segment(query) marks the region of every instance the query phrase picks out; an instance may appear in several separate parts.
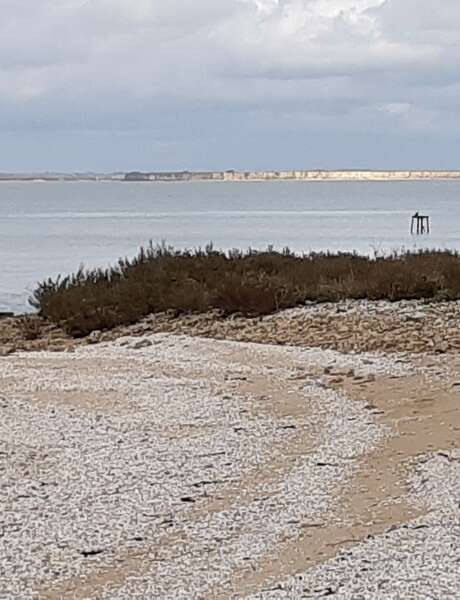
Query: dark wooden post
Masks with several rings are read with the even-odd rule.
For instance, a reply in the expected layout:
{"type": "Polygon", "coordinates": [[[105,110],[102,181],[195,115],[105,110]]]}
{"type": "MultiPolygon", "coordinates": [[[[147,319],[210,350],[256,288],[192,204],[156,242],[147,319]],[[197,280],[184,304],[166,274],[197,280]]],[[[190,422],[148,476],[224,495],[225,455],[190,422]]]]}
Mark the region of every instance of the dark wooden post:
{"type": "Polygon", "coordinates": [[[411,228],[410,232],[412,236],[414,232],[414,223],[415,225],[417,235],[430,234],[430,221],[429,216],[425,215],[421,215],[417,212],[412,216],[411,223],[411,228]]]}
{"type": "Polygon", "coordinates": [[[416,225],[417,233],[418,235],[418,212],[417,212],[412,216],[411,223],[411,235],[413,235],[414,229],[414,222],[416,225]]]}
{"type": "Polygon", "coordinates": [[[412,219],[410,225],[410,234],[413,235],[414,235],[414,223],[417,221],[418,213],[414,213],[416,214],[412,216],[412,219]]]}

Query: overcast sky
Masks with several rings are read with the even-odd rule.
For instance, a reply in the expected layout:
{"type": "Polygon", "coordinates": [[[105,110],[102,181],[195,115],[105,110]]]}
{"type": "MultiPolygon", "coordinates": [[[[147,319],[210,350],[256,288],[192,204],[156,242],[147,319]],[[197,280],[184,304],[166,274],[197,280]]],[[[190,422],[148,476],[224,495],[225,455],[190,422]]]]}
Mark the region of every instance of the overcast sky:
{"type": "Polygon", "coordinates": [[[460,168],[460,0],[1,0],[0,41],[0,171],[262,168],[460,168]]]}

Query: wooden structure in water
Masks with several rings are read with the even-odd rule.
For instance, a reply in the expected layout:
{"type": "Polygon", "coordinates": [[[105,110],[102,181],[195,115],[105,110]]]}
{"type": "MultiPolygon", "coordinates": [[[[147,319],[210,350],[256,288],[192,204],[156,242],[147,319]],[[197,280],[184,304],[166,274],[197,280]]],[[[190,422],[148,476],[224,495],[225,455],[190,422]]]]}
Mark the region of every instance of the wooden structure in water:
{"type": "Polygon", "coordinates": [[[425,215],[421,215],[417,212],[412,216],[411,223],[411,236],[415,232],[417,235],[430,234],[430,220],[429,216],[425,215]]]}

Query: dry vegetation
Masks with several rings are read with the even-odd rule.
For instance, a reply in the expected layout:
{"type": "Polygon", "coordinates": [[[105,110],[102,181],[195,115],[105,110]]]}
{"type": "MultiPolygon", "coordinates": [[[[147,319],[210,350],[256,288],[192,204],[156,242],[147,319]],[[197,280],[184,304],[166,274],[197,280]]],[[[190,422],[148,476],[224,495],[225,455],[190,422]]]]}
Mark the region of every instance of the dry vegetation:
{"type": "Polygon", "coordinates": [[[17,326],[21,333],[24,340],[29,341],[37,340],[41,337],[43,330],[43,322],[34,315],[23,315],[17,319],[17,326]]]}
{"type": "Polygon", "coordinates": [[[399,300],[424,298],[446,300],[460,298],[460,255],[447,251],[407,253],[371,259],[350,253],[296,255],[288,250],[277,252],[270,248],[264,252],[235,250],[227,253],[216,251],[210,245],[204,250],[178,251],[164,245],[151,246],[141,250],[133,260],[121,259],[117,265],[105,270],[101,269],[86,271],[82,268],[70,276],[47,280],[38,285],[31,302],[41,316],[63,327],[66,332],[75,337],[84,336],[94,330],[110,329],[116,326],[132,324],[147,314],[171,310],[179,313],[193,311],[201,312],[211,309],[220,309],[223,314],[240,313],[251,316],[264,315],[280,309],[292,307],[308,301],[335,301],[343,299],[399,300]]]}

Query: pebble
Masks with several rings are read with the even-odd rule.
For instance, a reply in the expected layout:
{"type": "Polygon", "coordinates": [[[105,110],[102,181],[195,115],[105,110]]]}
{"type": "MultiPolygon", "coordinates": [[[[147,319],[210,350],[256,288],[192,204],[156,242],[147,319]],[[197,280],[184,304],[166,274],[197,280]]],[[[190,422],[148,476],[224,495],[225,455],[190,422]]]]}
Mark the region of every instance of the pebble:
{"type": "MultiPolygon", "coordinates": [[[[446,302],[404,301],[399,302],[355,300],[336,303],[311,304],[252,319],[237,315],[225,318],[212,312],[201,315],[183,315],[170,318],[166,315],[152,315],[143,322],[152,330],[249,342],[282,344],[336,349],[342,352],[417,352],[445,353],[460,350],[460,301],[446,302]]],[[[128,329],[120,330],[121,334],[129,333],[128,329]]]]}
{"type": "Polygon", "coordinates": [[[147,338],[141,338],[143,339],[133,341],[129,346],[131,348],[135,350],[140,350],[138,349],[146,348],[152,345],[152,341],[147,338]]]}
{"type": "Polygon", "coordinates": [[[96,330],[91,332],[87,338],[87,342],[90,344],[95,344],[100,342],[102,337],[102,333],[100,330],[96,330]]]}
{"type": "MultiPolygon", "coordinates": [[[[386,352],[437,353],[459,352],[460,346],[460,301],[439,302],[415,300],[395,302],[359,300],[350,300],[337,303],[308,304],[263,317],[249,318],[236,314],[225,318],[219,311],[212,311],[202,314],[188,314],[178,315],[176,311],[150,315],[134,325],[103,332],[98,341],[107,341],[135,336],[148,337],[149,333],[172,333],[248,342],[267,343],[326,348],[352,353],[382,351],[386,352]]],[[[39,338],[35,340],[25,340],[17,319],[0,319],[0,347],[10,345],[22,349],[47,349],[54,335],[60,338],[60,346],[92,343],[89,339],[71,340],[57,327],[43,321],[39,338]]]]}

